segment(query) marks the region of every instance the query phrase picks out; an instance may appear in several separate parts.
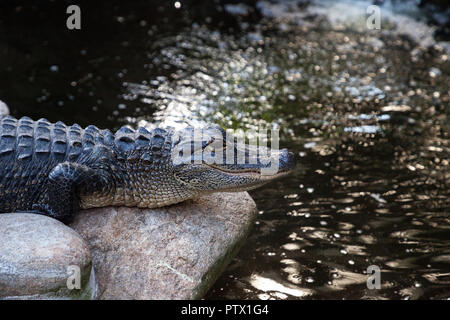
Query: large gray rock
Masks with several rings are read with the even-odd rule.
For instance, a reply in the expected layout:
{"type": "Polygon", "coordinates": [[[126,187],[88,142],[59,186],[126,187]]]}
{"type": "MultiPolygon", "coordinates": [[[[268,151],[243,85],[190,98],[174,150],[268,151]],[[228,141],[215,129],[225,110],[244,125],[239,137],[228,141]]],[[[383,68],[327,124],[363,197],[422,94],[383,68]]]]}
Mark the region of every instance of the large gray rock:
{"type": "Polygon", "coordinates": [[[88,299],[95,298],[96,292],[95,276],[92,271],[92,266],[90,252],[86,243],[75,231],[56,220],[45,216],[27,213],[6,213],[0,215],[0,235],[1,239],[0,252],[0,299],[88,299]],[[81,288],[77,290],[78,282],[71,275],[79,270],[81,288]]]}
{"type": "Polygon", "coordinates": [[[81,211],[70,226],[80,233],[90,246],[97,278],[100,299],[193,299],[201,297],[211,286],[235,254],[251,227],[256,214],[256,205],[246,191],[241,193],[216,193],[195,200],[164,208],[151,210],[120,207],[109,207],[81,211]]]}

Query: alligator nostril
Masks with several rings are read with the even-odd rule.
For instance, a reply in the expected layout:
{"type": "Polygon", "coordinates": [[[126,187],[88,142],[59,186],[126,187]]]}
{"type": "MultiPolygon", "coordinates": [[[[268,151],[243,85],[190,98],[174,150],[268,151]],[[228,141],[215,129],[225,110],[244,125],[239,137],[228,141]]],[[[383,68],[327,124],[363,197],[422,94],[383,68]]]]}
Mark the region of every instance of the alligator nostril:
{"type": "Polygon", "coordinates": [[[296,163],[295,157],[294,153],[290,152],[286,149],[282,149],[281,151],[280,149],[280,159],[279,168],[283,170],[291,170],[295,167],[296,163]]]}

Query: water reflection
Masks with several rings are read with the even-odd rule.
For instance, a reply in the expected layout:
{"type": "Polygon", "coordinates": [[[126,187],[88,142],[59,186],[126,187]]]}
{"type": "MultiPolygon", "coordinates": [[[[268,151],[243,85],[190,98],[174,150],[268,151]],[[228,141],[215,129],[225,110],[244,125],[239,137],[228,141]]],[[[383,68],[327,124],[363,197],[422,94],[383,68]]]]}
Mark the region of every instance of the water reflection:
{"type": "MultiPolygon", "coordinates": [[[[290,29],[289,35],[269,30],[259,38],[263,45],[244,54],[237,48],[231,52],[247,59],[247,66],[257,65],[250,73],[241,68],[243,76],[235,75],[234,82],[244,84],[245,90],[202,92],[226,100],[230,104],[221,104],[215,117],[203,112],[198,117],[228,125],[248,127],[255,125],[245,111],[268,123],[277,122],[284,131],[284,143],[297,151],[303,161],[294,176],[252,193],[263,212],[247,246],[228,270],[240,281],[220,280],[208,297],[305,298],[309,297],[381,299],[393,298],[410,299],[429,297],[441,298],[448,294],[447,282],[448,258],[438,258],[442,265],[432,261],[448,250],[450,235],[448,231],[448,133],[443,129],[448,127],[443,95],[448,99],[448,77],[429,85],[429,78],[421,79],[421,71],[413,69],[417,76],[405,76],[400,60],[407,59],[411,44],[392,36],[366,37],[362,34],[346,33],[337,34],[332,31],[298,30],[290,29]],[[377,293],[366,288],[367,266],[379,265],[383,276],[381,289],[377,293]],[[309,289],[307,296],[285,290],[282,283],[290,283],[300,290],[309,289]],[[271,291],[284,293],[288,296],[266,296],[271,291]],[[250,270],[264,272],[265,277],[253,274],[250,270]],[[440,155],[445,152],[443,166],[440,155]],[[263,94],[254,88],[264,88],[263,94]],[[247,289],[242,296],[241,286],[247,289]],[[227,100],[227,94],[234,96],[227,100]]],[[[428,54],[435,57],[432,63],[441,60],[444,52],[431,50],[428,54]]],[[[439,62],[438,70],[448,70],[448,66],[439,62]]],[[[221,41],[238,41],[220,35],[221,41]]]]}
{"type": "Polygon", "coordinates": [[[312,290],[282,284],[278,282],[271,278],[267,278],[256,274],[255,274],[250,277],[250,284],[255,288],[261,291],[266,292],[270,292],[276,297],[281,299],[285,299],[288,297],[287,295],[296,297],[301,298],[311,294],[312,290]]]}

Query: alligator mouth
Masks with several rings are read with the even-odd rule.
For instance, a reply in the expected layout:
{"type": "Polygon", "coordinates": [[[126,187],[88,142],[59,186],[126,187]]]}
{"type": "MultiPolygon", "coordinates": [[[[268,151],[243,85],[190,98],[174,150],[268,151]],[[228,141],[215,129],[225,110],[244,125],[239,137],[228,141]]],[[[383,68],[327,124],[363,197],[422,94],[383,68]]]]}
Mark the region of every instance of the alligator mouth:
{"type": "Polygon", "coordinates": [[[265,175],[261,174],[260,170],[251,169],[233,170],[227,169],[223,167],[210,164],[204,164],[209,167],[229,175],[236,176],[247,177],[251,177],[257,179],[261,181],[266,181],[275,179],[287,175],[292,172],[292,169],[279,169],[275,174],[265,175]]]}
{"type": "Polygon", "coordinates": [[[262,175],[258,170],[253,170],[243,169],[242,171],[230,170],[216,166],[210,165],[206,165],[211,168],[219,171],[225,174],[230,176],[241,177],[247,177],[255,180],[246,184],[242,186],[235,186],[227,188],[220,189],[221,192],[236,192],[247,191],[255,189],[273,180],[280,178],[289,174],[293,170],[282,170],[284,171],[279,170],[276,174],[266,175],[262,175]]]}

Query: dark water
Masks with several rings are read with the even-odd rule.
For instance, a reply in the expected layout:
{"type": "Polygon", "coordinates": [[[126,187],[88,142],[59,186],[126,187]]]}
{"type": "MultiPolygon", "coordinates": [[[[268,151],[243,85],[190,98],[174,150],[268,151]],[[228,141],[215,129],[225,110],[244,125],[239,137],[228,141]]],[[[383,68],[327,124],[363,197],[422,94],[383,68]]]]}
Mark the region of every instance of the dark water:
{"type": "MultiPolygon", "coordinates": [[[[254,2],[228,8],[214,2],[182,1],[180,9],[166,1],[137,1],[127,6],[111,1],[101,4],[82,4],[82,31],[69,31],[65,27],[64,1],[43,3],[34,7],[5,2],[0,7],[0,99],[6,102],[15,116],[27,115],[115,129],[123,124],[151,126],[155,123],[178,126],[216,122],[225,127],[252,129],[276,125],[280,129],[281,147],[287,147],[298,155],[298,167],[292,175],[251,193],[260,211],[252,233],[241,251],[207,295],[206,299],[361,299],[450,299],[450,228],[449,113],[450,53],[445,51],[444,43],[430,45],[426,36],[414,40],[386,20],[381,30],[361,29],[352,11],[330,5],[309,5],[304,1],[279,7],[254,2]],[[381,268],[381,290],[368,290],[366,269],[373,264],[381,268]],[[341,11],[349,12],[348,24],[341,25],[333,19],[341,11]]],[[[407,23],[425,19],[415,7],[407,23]]],[[[442,31],[436,41],[448,40],[442,31]]]]}

